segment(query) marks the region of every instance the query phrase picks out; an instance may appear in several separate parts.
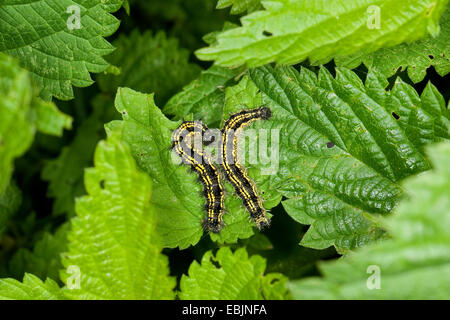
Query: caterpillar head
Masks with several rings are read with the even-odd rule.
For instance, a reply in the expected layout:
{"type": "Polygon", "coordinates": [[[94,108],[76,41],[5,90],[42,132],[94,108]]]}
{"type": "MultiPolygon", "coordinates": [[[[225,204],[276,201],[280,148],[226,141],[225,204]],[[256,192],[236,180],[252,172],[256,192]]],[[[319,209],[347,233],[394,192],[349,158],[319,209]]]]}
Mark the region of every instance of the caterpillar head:
{"type": "Polygon", "coordinates": [[[270,110],[268,107],[261,107],[260,109],[260,113],[261,119],[266,120],[270,118],[271,118],[272,114],[271,108],[270,110]]]}

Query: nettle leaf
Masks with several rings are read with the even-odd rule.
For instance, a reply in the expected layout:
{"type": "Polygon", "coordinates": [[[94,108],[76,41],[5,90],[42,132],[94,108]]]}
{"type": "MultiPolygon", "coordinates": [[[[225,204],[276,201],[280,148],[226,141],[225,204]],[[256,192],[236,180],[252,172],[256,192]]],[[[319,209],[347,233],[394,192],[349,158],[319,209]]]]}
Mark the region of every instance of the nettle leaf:
{"type": "Polygon", "coordinates": [[[201,37],[208,33],[221,28],[228,17],[227,12],[215,10],[215,1],[209,0],[191,0],[187,1],[183,0],[157,1],[139,0],[130,0],[131,8],[131,13],[139,12],[139,16],[147,22],[146,27],[156,30],[164,29],[171,33],[170,35],[178,38],[183,46],[191,50],[196,49],[202,45],[201,37]]]}
{"type": "Polygon", "coordinates": [[[450,188],[450,143],[447,142],[428,147],[428,153],[433,162],[434,170],[406,180],[402,183],[407,192],[408,197],[401,201],[394,215],[385,219],[383,224],[392,236],[392,239],[360,249],[353,254],[337,261],[320,263],[320,268],[325,278],[312,278],[291,282],[290,287],[293,296],[298,299],[447,299],[450,288],[450,236],[448,232],[450,225],[450,201],[447,193],[450,188]]]}
{"type": "Polygon", "coordinates": [[[403,70],[407,69],[409,78],[416,83],[422,81],[426,74],[426,69],[433,65],[439,75],[444,76],[450,72],[450,60],[449,56],[450,48],[450,43],[448,40],[450,36],[450,11],[448,8],[443,15],[440,22],[441,31],[437,37],[433,37],[429,36],[422,40],[405,44],[401,44],[391,48],[383,48],[371,54],[365,54],[361,52],[351,56],[343,57],[339,57],[335,59],[337,65],[354,69],[363,62],[370,70],[374,68],[381,72],[385,77],[389,77],[395,74],[400,67],[403,70]]]}
{"type": "Polygon", "coordinates": [[[182,91],[171,98],[163,108],[164,113],[170,115],[174,115],[177,121],[192,112],[194,119],[200,119],[209,126],[218,125],[220,122],[220,116],[222,112],[225,96],[224,89],[228,84],[233,82],[233,78],[237,76],[242,70],[225,68],[216,66],[212,67],[202,72],[199,78],[193,81],[188,85],[184,87],[182,91]]]}
{"type": "MultiPolygon", "coordinates": [[[[324,250],[318,250],[309,248],[302,246],[296,246],[294,250],[289,250],[289,253],[280,253],[276,250],[269,252],[265,255],[268,261],[267,272],[279,272],[291,279],[297,279],[317,274],[317,270],[316,265],[318,261],[328,260],[337,256],[334,246],[324,250]]],[[[303,235],[298,235],[299,239],[303,235]]]]}
{"type": "Polygon", "coordinates": [[[150,93],[155,91],[157,102],[165,102],[174,94],[180,90],[182,86],[194,79],[200,73],[200,67],[188,61],[189,57],[189,51],[185,49],[179,48],[177,38],[167,38],[164,32],[159,32],[154,35],[149,31],[141,34],[137,29],[127,36],[121,35],[113,44],[118,48],[113,53],[106,58],[111,64],[119,67],[121,71],[119,75],[114,75],[102,74],[98,76],[98,81],[101,89],[112,94],[116,93],[118,87],[128,87],[138,91],[150,93]]]}
{"type": "Polygon", "coordinates": [[[61,135],[63,130],[71,128],[71,118],[63,114],[51,103],[47,103],[34,96],[35,91],[29,74],[26,70],[22,69],[14,59],[4,54],[0,53],[0,160],[0,195],[4,190],[9,182],[13,169],[13,165],[14,159],[23,155],[30,146],[34,138],[36,130],[42,131],[44,133],[56,135],[61,135]]]}
{"type": "Polygon", "coordinates": [[[0,194],[0,238],[6,229],[8,220],[16,213],[20,206],[22,202],[22,194],[20,190],[12,180],[6,188],[5,188],[4,192],[0,194]]]}
{"type": "Polygon", "coordinates": [[[260,91],[254,84],[249,77],[244,77],[238,84],[226,88],[225,103],[224,102],[223,112],[219,116],[221,120],[220,126],[223,127],[224,123],[228,118],[231,114],[238,112],[246,105],[249,109],[259,107],[263,103],[263,99],[262,95],[260,91]]]}
{"type": "Polygon", "coordinates": [[[217,6],[216,7],[217,9],[221,9],[229,7],[231,7],[230,13],[233,14],[240,14],[246,12],[250,13],[259,9],[261,9],[261,0],[218,0],[217,6]]]}
{"type": "Polygon", "coordinates": [[[274,247],[272,243],[269,239],[268,237],[261,233],[255,233],[252,237],[239,241],[238,244],[239,245],[245,246],[250,252],[253,251],[257,251],[255,252],[262,251],[270,250],[274,249],[274,247]]]}
{"type": "Polygon", "coordinates": [[[112,99],[104,95],[97,95],[92,102],[93,112],[77,129],[75,137],[69,145],[63,148],[60,154],[57,158],[46,161],[41,174],[42,179],[49,182],[47,196],[54,198],[52,213],[58,215],[66,213],[71,217],[75,215],[75,199],[85,193],[83,179],[84,169],[91,165],[94,152],[97,144],[100,139],[104,138],[104,123],[111,121],[116,116],[111,113],[117,113],[114,109],[112,99]]]}
{"type": "Polygon", "coordinates": [[[27,273],[24,277],[23,282],[20,282],[14,279],[0,279],[0,300],[63,300],[65,298],[60,289],[55,281],[48,279],[43,283],[38,277],[27,273]]]}
{"type": "Polygon", "coordinates": [[[9,268],[11,275],[15,278],[22,278],[26,272],[43,279],[49,278],[54,279],[59,279],[59,272],[62,268],[61,259],[61,254],[67,250],[67,235],[70,225],[67,223],[59,227],[54,234],[45,232],[40,239],[36,241],[32,251],[27,249],[21,248],[14,254],[9,263],[9,268]]]}
{"type": "MultiPolygon", "coordinates": [[[[290,66],[273,68],[268,66],[250,70],[250,80],[244,78],[236,88],[230,88],[229,106],[225,108],[224,120],[231,113],[241,110],[245,106],[249,108],[264,104],[271,108],[273,115],[269,121],[255,122],[248,130],[270,129],[268,151],[273,157],[267,165],[260,161],[256,164],[248,163],[249,156],[246,157],[249,176],[253,178],[267,208],[274,206],[284,197],[283,206],[291,217],[298,222],[312,225],[300,243],[311,248],[323,249],[333,245],[341,252],[364,245],[383,236],[383,230],[377,224],[379,215],[389,213],[395,205],[402,192],[397,182],[406,177],[429,169],[430,165],[424,153],[424,144],[444,139],[444,129],[448,134],[448,120],[442,97],[430,83],[421,97],[408,85],[398,80],[391,91],[384,91],[388,81],[375,71],[369,72],[365,85],[352,71],[342,68],[337,70],[337,75],[334,79],[326,68],[321,68],[318,76],[304,67],[300,73],[290,66]],[[274,139],[279,132],[278,149],[274,139]],[[273,142],[275,149],[271,151],[273,142]]],[[[258,150],[257,146],[249,144],[248,149],[258,150]]]]}
{"type": "Polygon", "coordinates": [[[0,68],[2,71],[0,81],[0,184],[0,195],[4,191],[8,184],[13,170],[13,165],[14,159],[22,155],[30,146],[33,140],[36,129],[34,125],[30,104],[32,99],[31,92],[31,84],[29,79],[25,70],[19,69],[17,65],[11,67],[8,63],[15,63],[12,59],[0,54],[0,68]]]}
{"type": "Polygon", "coordinates": [[[95,167],[86,170],[85,182],[88,195],[78,199],[76,206],[77,217],[71,219],[72,229],[68,235],[68,252],[64,255],[63,265],[67,268],[61,279],[68,285],[64,290],[67,296],[78,299],[170,299],[174,297],[175,279],[169,276],[168,258],[162,254],[160,240],[155,230],[156,224],[155,207],[150,204],[151,189],[151,181],[146,174],[138,170],[127,145],[119,140],[120,128],[116,127],[114,131],[110,131],[108,139],[99,143],[94,157],[95,167]],[[71,285],[77,282],[72,278],[78,276],[80,280],[78,288],[71,285]]]}
{"type": "Polygon", "coordinates": [[[61,137],[63,134],[64,129],[72,129],[72,118],[69,116],[61,112],[54,103],[41,100],[37,98],[33,100],[35,106],[36,129],[40,132],[49,135],[61,137]]]}
{"type": "Polygon", "coordinates": [[[315,65],[327,62],[336,56],[343,56],[353,54],[358,51],[371,52],[385,46],[391,46],[420,39],[428,33],[436,35],[438,31],[438,22],[447,5],[448,0],[359,0],[343,2],[338,0],[303,1],[293,0],[274,0],[272,1],[262,1],[265,11],[258,11],[241,18],[242,26],[221,33],[217,38],[217,44],[199,50],[195,53],[201,60],[214,60],[218,65],[231,66],[246,65],[250,67],[258,66],[273,62],[284,64],[294,64],[309,58],[315,65]],[[378,17],[381,24],[376,24],[378,17]]]}
{"type": "Polygon", "coordinates": [[[256,255],[249,257],[245,248],[239,248],[234,253],[227,247],[223,247],[217,251],[215,257],[210,250],[203,255],[201,263],[194,261],[189,268],[188,275],[183,275],[181,279],[179,297],[184,300],[234,300],[283,299],[287,298],[286,286],[287,278],[280,274],[274,273],[264,275],[266,264],[265,259],[260,256],[256,255]]]}
{"type": "Polygon", "coordinates": [[[122,5],[123,0],[110,0],[106,1],[94,0],[4,0],[0,9],[0,51],[19,59],[21,66],[30,71],[34,82],[38,85],[41,97],[46,100],[51,100],[52,96],[65,100],[73,99],[73,92],[72,85],[79,87],[91,86],[92,82],[89,72],[104,72],[108,67],[108,63],[101,57],[112,52],[113,48],[103,37],[113,34],[119,26],[119,21],[109,13],[119,10],[122,5]]]}
{"type": "MultiPolygon", "coordinates": [[[[177,155],[171,151],[171,133],[182,121],[175,122],[168,120],[154,103],[153,96],[139,93],[127,88],[120,88],[116,98],[116,108],[123,116],[123,125],[122,138],[130,146],[132,153],[140,167],[149,174],[153,182],[153,191],[151,201],[158,215],[158,233],[162,236],[164,247],[179,247],[183,249],[198,242],[203,234],[202,222],[206,214],[204,209],[205,201],[202,192],[202,186],[196,173],[192,172],[188,166],[181,164],[177,155]]],[[[226,213],[224,219],[226,226],[219,235],[211,233],[211,238],[220,243],[234,243],[240,238],[248,238],[254,233],[253,226],[241,200],[233,194],[231,185],[226,184],[226,191],[228,195],[225,200],[226,213]]]]}

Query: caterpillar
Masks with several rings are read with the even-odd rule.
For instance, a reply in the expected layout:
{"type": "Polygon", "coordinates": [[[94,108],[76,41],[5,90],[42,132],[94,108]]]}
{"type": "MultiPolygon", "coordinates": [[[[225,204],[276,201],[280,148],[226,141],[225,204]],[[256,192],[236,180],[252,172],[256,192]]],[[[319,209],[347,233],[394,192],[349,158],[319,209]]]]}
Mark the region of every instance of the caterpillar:
{"type": "Polygon", "coordinates": [[[260,230],[268,226],[270,222],[266,215],[261,199],[258,194],[255,184],[250,180],[244,167],[238,164],[237,160],[237,140],[239,131],[252,122],[260,119],[265,120],[270,118],[272,114],[270,109],[266,107],[262,107],[249,110],[244,110],[238,113],[231,115],[222,128],[222,166],[225,172],[225,176],[232,184],[236,192],[243,201],[245,206],[249,212],[252,219],[260,230]]]}
{"type": "Polygon", "coordinates": [[[203,185],[203,193],[206,200],[205,209],[207,213],[207,217],[203,225],[204,228],[212,232],[217,233],[223,228],[224,198],[224,191],[219,172],[211,160],[209,156],[205,155],[202,149],[198,149],[194,139],[199,139],[203,140],[203,136],[208,129],[207,126],[200,121],[185,121],[176,129],[172,132],[172,148],[182,160],[186,164],[190,165],[192,170],[198,174],[200,180],[203,185]]]}

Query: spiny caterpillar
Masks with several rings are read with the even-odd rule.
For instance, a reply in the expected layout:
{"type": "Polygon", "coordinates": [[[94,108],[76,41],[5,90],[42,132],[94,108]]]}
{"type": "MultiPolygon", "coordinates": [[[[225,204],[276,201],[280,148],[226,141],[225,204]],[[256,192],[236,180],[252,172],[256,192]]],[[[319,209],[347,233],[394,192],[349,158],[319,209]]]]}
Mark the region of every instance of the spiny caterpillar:
{"type": "Polygon", "coordinates": [[[172,132],[172,148],[181,158],[184,163],[190,165],[192,170],[196,171],[203,186],[203,193],[206,200],[205,209],[207,213],[207,219],[204,226],[207,230],[218,233],[223,226],[223,222],[222,218],[224,211],[224,192],[219,172],[214,165],[209,157],[205,155],[201,149],[196,148],[196,139],[203,139],[203,135],[209,129],[200,121],[185,121],[176,129],[172,132]]]}
{"type": "Polygon", "coordinates": [[[261,199],[258,195],[256,187],[254,183],[249,178],[244,167],[238,164],[237,149],[238,151],[237,141],[238,135],[241,130],[252,122],[260,119],[265,120],[271,118],[271,110],[265,106],[250,110],[244,110],[238,113],[231,115],[224,125],[222,132],[222,165],[224,169],[226,177],[232,184],[236,192],[243,201],[245,206],[259,229],[261,229],[269,225],[269,220],[266,215],[261,199]]]}
{"type": "MultiPolygon", "coordinates": [[[[217,233],[223,228],[224,198],[224,191],[221,180],[221,176],[209,157],[200,149],[196,147],[195,139],[201,139],[199,141],[203,141],[203,137],[208,129],[207,126],[200,121],[185,121],[176,129],[172,132],[172,149],[180,156],[184,163],[190,165],[193,170],[197,172],[198,176],[204,187],[203,192],[206,202],[205,208],[207,212],[207,219],[204,226],[207,230],[217,233]]],[[[249,178],[244,167],[238,164],[238,159],[237,155],[238,149],[237,140],[239,132],[246,126],[252,122],[261,119],[265,120],[271,118],[271,110],[265,106],[250,110],[244,110],[231,116],[225,123],[221,131],[222,141],[220,154],[221,158],[221,165],[226,177],[232,184],[236,192],[243,201],[252,218],[260,230],[269,225],[269,220],[266,215],[261,199],[258,195],[255,184],[249,178]]]]}

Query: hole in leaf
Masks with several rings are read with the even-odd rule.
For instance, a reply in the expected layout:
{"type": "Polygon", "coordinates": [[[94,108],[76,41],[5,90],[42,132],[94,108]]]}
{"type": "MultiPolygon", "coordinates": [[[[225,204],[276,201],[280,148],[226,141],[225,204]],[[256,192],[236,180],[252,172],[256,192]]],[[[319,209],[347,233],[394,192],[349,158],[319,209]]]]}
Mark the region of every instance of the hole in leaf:
{"type": "Polygon", "coordinates": [[[213,256],[212,258],[211,256],[210,261],[217,269],[220,269],[221,267],[220,263],[218,261],[214,260],[213,256]]]}
{"type": "Polygon", "coordinates": [[[428,56],[430,59],[434,59],[434,56],[432,55],[428,55],[428,56]]]}
{"type": "Polygon", "coordinates": [[[263,33],[264,36],[269,37],[273,35],[272,33],[266,30],[264,30],[263,33]]]}
{"type": "Polygon", "coordinates": [[[401,117],[400,116],[394,112],[392,112],[392,116],[397,120],[401,117]]]}
{"type": "Polygon", "coordinates": [[[270,283],[272,285],[273,285],[278,282],[279,282],[279,279],[277,278],[275,278],[271,280],[270,283]]]}
{"type": "Polygon", "coordinates": [[[335,146],[334,142],[329,142],[325,145],[327,145],[327,148],[333,148],[335,146]]]}
{"type": "Polygon", "coordinates": [[[101,180],[99,184],[100,184],[100,188],[105,189],[105,180],[101,180]]]}

